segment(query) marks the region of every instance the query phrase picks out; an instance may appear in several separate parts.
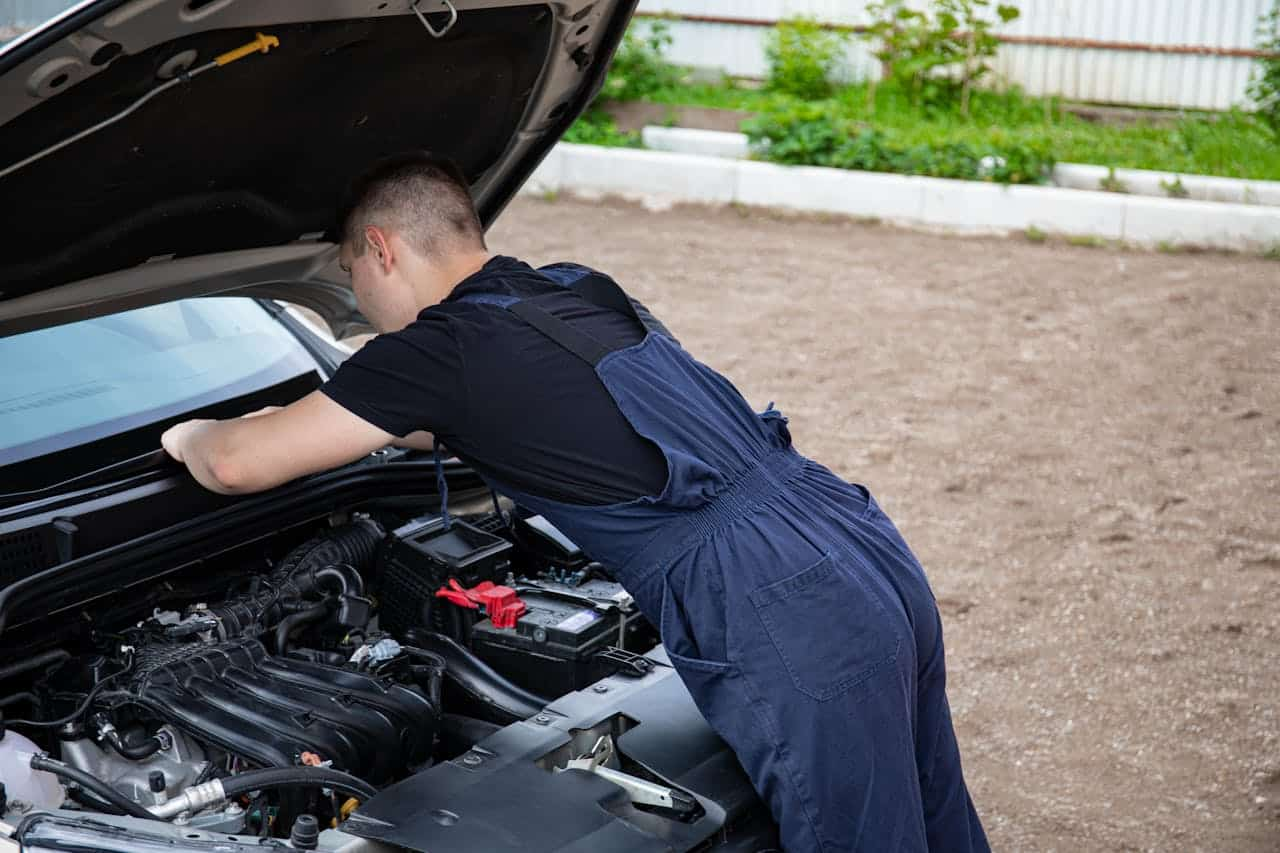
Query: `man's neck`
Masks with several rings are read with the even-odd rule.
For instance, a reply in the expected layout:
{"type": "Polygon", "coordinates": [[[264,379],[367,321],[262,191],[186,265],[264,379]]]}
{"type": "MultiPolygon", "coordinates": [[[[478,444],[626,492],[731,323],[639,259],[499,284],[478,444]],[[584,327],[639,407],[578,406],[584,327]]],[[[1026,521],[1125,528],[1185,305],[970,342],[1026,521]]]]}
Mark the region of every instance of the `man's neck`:
{"type": "Polygon", "coordinates": [[[454,253],[442,259],[437,266],[437,274],[427,292],[420,295],[420,309],[438,304],[448,298],[457,285],[480,270],[494,255],[486,250],[475,250],[466,252],[454,253]]]}

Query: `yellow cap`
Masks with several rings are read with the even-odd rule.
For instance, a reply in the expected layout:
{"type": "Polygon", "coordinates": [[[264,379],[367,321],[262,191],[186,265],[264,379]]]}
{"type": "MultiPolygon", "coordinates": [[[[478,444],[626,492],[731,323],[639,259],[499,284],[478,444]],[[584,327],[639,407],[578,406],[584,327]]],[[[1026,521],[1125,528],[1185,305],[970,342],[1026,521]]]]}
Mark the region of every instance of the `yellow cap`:
{"type": "Polygon", "coordinates": [[[255,40],[235,49],[215,57],[214,62],[219,66],[223,66],[256,52],[267,53],[271,47],[278,47],[280,43],[277,37],[257,32],[255,40]]]}

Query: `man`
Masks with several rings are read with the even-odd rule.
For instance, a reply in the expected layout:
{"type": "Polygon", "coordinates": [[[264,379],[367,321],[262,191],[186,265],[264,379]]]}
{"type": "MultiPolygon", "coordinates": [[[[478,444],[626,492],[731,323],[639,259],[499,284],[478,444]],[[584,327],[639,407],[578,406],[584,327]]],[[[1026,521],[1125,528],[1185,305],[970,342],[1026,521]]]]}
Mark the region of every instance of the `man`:
{"type": "Polygon", "coordinates": [[[924,574],[899,534],[868,493],[795,452],[780,412],[755,413],[727,380],[688,355],[661,325],[601,273],[568,263],[536,270],[512,258],[490,255],[465,182],[450,165],[423,154],[383,161],[356,183],[342,217],[340,258],[362,311],[382,334],[350,358],[324,388],[278,411],[224,422],[192,421],[175,426],[163,436],[164,447],[206,487],[224,493],[252,492],[352,461],[397,439],[421,444],[428,431],[519,505],[544,515],[616,575],[660,631],[673,663],[708,721],[733,749],[778,821],[787,850],[985,850],[986,840],[965,788],[945,694],[944,656],[939,616],[924,574]]]}

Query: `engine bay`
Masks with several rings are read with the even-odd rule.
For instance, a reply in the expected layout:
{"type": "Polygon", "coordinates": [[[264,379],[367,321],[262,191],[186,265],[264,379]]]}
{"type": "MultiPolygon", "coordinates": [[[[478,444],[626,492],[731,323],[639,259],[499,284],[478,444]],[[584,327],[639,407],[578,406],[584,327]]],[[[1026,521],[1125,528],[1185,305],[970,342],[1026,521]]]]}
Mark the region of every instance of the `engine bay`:
{"type": "MultiPolygon", "coordinates": [[[[124,816],[246,839],[285,839],[305,850],[322,829],[340,827],[377,793],[446,762],[467,763],[476,744],[516,722],[538,717],[549,703],[611,677],[641,679],[654,670],[658,635],[618,583],[545,520],[498,506],[491,511],[451,518],[375,509],[343,513],[222,554],[98,602],[26,627],[19,650],[1,664],[0,814],[10,825],[43,811],[59,815],[124,816]]],[[[612,771],[637,808],[688,824],[705,815],[696,798],[657,786],[658,778],[635,766],[612,771]]],[[[536,757],[542,772],[564,770],[577,758],[607,750],[627,726],[616,719],[572,749],[536,757]]]]}

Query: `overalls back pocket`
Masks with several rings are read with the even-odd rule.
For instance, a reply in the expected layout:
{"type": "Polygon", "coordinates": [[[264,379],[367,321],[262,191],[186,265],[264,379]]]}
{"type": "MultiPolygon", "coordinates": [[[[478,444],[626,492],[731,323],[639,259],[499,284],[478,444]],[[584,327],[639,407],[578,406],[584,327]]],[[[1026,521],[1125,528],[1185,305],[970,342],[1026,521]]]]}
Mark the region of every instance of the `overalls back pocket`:
{"type": "Polygon", "coordinates": [[[902,635],[897,622],[888,611],[883,590],[860,562],[840,551],[829,552],[811,566],[791,576],[756,589],[748,595],[767,636],[796,688],[815,701],[828,701],[860,687],[873,684],[876,674],[891,668],[901,648],[902,635]]]}

